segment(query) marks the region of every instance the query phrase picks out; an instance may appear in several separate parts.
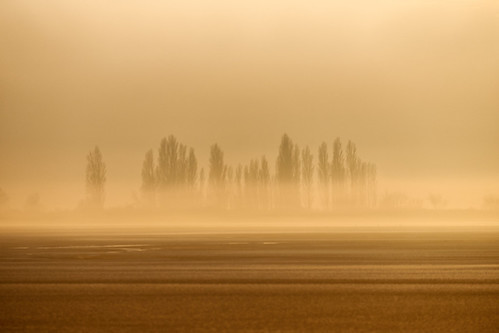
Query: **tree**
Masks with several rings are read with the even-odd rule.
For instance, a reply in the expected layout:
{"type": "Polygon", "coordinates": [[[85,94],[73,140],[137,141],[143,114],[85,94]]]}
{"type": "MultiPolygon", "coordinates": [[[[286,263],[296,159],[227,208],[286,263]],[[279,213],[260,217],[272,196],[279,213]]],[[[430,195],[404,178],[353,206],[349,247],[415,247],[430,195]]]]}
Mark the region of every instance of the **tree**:
{"type": "Polygon", "coordinates": [[[300,171],[300,164],[299,147],[293,144],[293,142],[286,133],[284,134],[281,140],[276,165],[276,179],[279,187],[280,205],[290,207],[295,206],[299,206],[299,193],[300,171]]]}
{"type": "Polygon", "coordinates": [[[142,168],[142,187],[141,187],[143,194],[147,201],[150,205],[154,205],[155,194],[156,186],[156,176],[154,168],[154,160],[153,153],[152,149],[146,152],[142,168]]]}
{"type": "Polygon", "coordinates": [[[227,207],[230,209],[234,208],[235,204],[234,191],[235,186],[234,181],[234,170],[232,166],[228,166],[226,170],[225,185],[225,191],[227,207]]]}
{"type": "Polygon", "coordinates": [[[183,189],[187,183],[187,170],[188,166],[187,153],[187,146],[179,142],[178,146],[178,150],[176,166],[175,175],[174,185],[179,189],[183,189]]]}
{"type": "Polygon", "coordinates": [[[367,178],[367,194],[368,206],[371,207],[375,207],[377,203],[377,179],[376,181],[377,173],[377,169],[375,164],[373,163],[368,163],[367,178]]]}
{"type": "Polygon", "coordinates": [[[329,205],[329,173],[330,169],[329,164],[328,149],[327,145],[324,141],[319,147],[318,152],[318,176],[319,180],[320,192],[322,207],[327,209],[329,205]]]}
{"type": "Polygon", "coordinates": [[[258,179],[259,183],[259,197],[260,207],[263,209],[270,209],[270,187],[269,189],[270,183],[270,171],[269,167],[268,162],[265,156],[262,156],[260,163],[259,175],[258,179]]]}
{"type": "Polygon", "coordinates": [[[190,189],[193,189],[197,180],[197,171],[198,165],[196,156],[193,148],[190,148],[189,152],[189,156],[187,162],[187,184],[190,189]]]}
{"type": "MultiPolygon", "coordinates": [[[[142,190],[145,196],[161,193],[168,194],[168,200],[162,203],[174,207],[186,204],[190,206],[204,200],[210,204],[229,209],[243,207],[265,209],[277,207],[290,208],[303,206],[310,209],[314,204],[314,172],[317,171],[321,207],[327,208],[347,202],[346,187],[347,177],[350,181],[351,203],[374,207],[376,203],[376,165],[364,162],[357,156],[356,146],[350,140],[346,146],[345,157],[340,138],[335,138],[331,160],[328,155],[328,145],[324,142],[319,146],[317,164],[314,164],[313,154],[308,146],[301,150],[286,133],[281,138],[275,166],[275,174],[271,175],[268,162],[265,156],[251,160],[245,165],[238,164],[234,169],[224,163],[224,154],[217,143],[210,147],[209,168],[205,174],[202,168],[198,174],[198,161],[193,149],[181,143],[172,134],[162,139],[158,151],[156,167],[152,150],[146,153],[142,167],[142,190]]],[[[103,178],[105,182],[105,165],[103,178]]]]}
{"type": "Polygon", "coordinates": [[[243,206],[244,205],[243,198],[243,182],[242,184],[243,178],[243,166],[239,163],[235,170],[235,175],[234,179],[235,185],[235,194],[236,198],[235,202],[235,206],[239,208],[243,206]]]}
{"type": "Polygon", "coordinates": [[[340,138],[336,138],[333,144],[333,155],[331,165],[331,172],[332,194],[332,198],[333,204],[337,206],[343,203],[344,199],[344,193],[345,173],[344,158],[343,154],[342,145],[340,138]]]}
{"type": "Polygon", "coordinates": [[[201,168],[199,175],[199,191],[201,196],[201,200],[204,200],[205,196],[205,173],[204,168],[201,168]]]}
{"type": "Polygon", "coordinates": [[[97,145],[92,152],[91,150],[87,156],[86,180],[87,200],[89,205],[93,208],[102,208],[104,203],[105,190],[106,174],[106,166],[103,160],[102,154],[97,145]]]}
{"type": "Polygon", "coordinates": [[[160,147],[158,153],[158,184],[162,190],[170,189],[176,184],[178,175],[177,167],[178,163],[178,153],[179,145],[177,140],[172,134],[167,138],[163,138],[160,143],[160,147]]]}
{"type": "Polygon", "coordinates": [[[302,158],[302,180],[305,193],[305,200],[306,206],[309,210],[311,208],[312,204],[311,191],[312,193],[313,172],[314,168],[313,163],[313,156],[308,146],[303,149],[301,154],[302,158]]]}
{"type": "Polygon", "coordinates": [[[224,185],[226,166],[224,162],[224,154],[218,145],[219,144],[215,144],[211,146],[210,152],[209,167],[210,165],[209,174],[209,182],[214,186],[220,187],[224,185]]]}
{"type": "Polygon", "coordinates": [[[158,162],[156,180],[157,186],[160,190],[165,200],[168,194],[168,201],[163,200],[163,204],[175,207],[193,204],[190,197],[196,189],[198,162],[193,148],[190,148],[177,140],[175,136],[171,135],[161,140],[158,152],[158,162]]]}
{"type": "Polygon", "coordinates": [[[368,163],[363,161],[362,162],[359,158],[358,163],[358,180],[359,202],[360,206],[364,207],[368,205],[367,199],[368,191],[367,185],[368,167],[368,163]]]}
{"type": "Polygon", "coordinates": [[[356,145],[349,140],[347,144],[346,151],[346,162],[350,179],[351,190],[350,191],[351,199],[353,204],[356,204],[357,200],[357,192],[358,176],[358,172],[359,160],[357,156],[356,145]]]}
{"type": "Polygon", "coordinates": [[[281,143],[279,147],[279,151],[277,159],[276,168],[276,176],[279,183],[281,185],[293,183],[295,179],[295,164],[294,149],[294,145],[292,141],[287,134],[284,134],[281,140],[281,143]]]}
{"type": "Polygon", "coordinates": [[[298,199],[299,197],[299,189],[301,177],[301,168],[300,149],[297,143],[294,147],[293,158],[293,165],[294,163],[293,170],[294,170],[293,175],[294,173],[293,179],[296,188],[298,192],[298,199]]]}
{"type": "Polygon", "coordinates": [[[258,173],[258,161],[253,159],[244,167],[244,173],[245,195],[245,202],[248,207],[253,209],[257,207],[258,201],[257,193],[258,173]]]}
{"type": "Polygon", "coordinates": [[[213,144],[210,149],[210,153],[209,166],[210,166],[208,179],[210,187],[211,192],[214,197],[217,206],[225,206],[225,186],[227,171],[227,167],[224,162],[224,154],[218,145],[219,144],[213,144]]]}

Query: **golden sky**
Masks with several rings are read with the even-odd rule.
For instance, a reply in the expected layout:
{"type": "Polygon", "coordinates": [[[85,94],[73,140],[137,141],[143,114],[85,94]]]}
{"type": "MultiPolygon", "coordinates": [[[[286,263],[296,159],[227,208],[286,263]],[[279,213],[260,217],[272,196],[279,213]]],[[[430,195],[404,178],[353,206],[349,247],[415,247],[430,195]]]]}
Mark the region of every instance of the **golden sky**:
{"type": "Polygon", "coordinates": [[[108,204],[125,204],[140,185],[140,169],[145,151],[157,147],[162,137],[172,134],[195,149],[202,163],[206,166],[209,145],[217,141],[223,148],[230,163],[266,153],[273,165],[280,136],[286,131],[300,145],[311,145],[315,154],[320,141],[332,142],[336,136],[356,141],[361,157],[377,163],[380,174],[380,190],[399,190],[421,196],[437,191],[462,206],[480,203],[482,195],[499,192],[499,2],[495,0],[423,1],[419,0],[267,1],[241,1],[75,0],[1,0],[0,8],[0,185],[14,201],[22,202],[29,193],[38,192],[48,206],[73,208],[84,195],[85,155],[95,144],[100,146],[108,166],[108,204]]]}

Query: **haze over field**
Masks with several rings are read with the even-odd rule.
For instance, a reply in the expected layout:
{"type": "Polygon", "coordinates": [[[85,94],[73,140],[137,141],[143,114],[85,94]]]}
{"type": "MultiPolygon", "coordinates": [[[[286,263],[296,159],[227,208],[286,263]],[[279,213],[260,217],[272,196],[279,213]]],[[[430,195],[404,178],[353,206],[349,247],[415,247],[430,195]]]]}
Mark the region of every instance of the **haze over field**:
{"type": "Polygon", "coordinates": [[[499,0],[254,0],[0,0],[0,332],[407,332],[498,332],[499,268],[499,0]]]}
{"type": "Polygon", "coordinates": [[[200,167],[208,167],[209,146],[216,142],[223,148],[227,163],[247,162],[252,157],[266,154],[273,172],[280,136],[286,132],[302,147],[309,145],[315,155],[323,139],[330,145],[336,137],[356,142],[361,155],[378,166],[378,192],[401,192],[425,200],[430,193],[442,195],[451,207],[481,207],[484,195],[499,195],[499,97],[499,2],[492,0],[429,1],[253,1],[246,4],[230,1],[43,1],[5,0],[0,3],[0,153],[0,187],[9,195],[11,207],[22,207],[30,194],[39,192],[41,202],[48,208],[75,208],[85,195],[85,156],[96,144],[101,148],[107,167],[106,206],[125,205],[133,201],[132,192],[140,192],[140,175],[144,153],[151,148],[157,151],[160,139],[171,134],[195,149],[200,167]]]}

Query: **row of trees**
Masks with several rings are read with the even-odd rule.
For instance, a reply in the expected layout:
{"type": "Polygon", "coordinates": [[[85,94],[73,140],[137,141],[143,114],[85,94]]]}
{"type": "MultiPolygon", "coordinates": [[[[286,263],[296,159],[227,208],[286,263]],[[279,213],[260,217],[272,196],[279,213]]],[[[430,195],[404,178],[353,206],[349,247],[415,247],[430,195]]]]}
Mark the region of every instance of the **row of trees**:
{"type": "MultiPolygon", "coordinates": [[[[423,201],[397,192],[386,192],[377,203],[376,165],[372,163],[365,162],[358,156],[356,145],[349,140],[344,149],[339,137],[333,142],[331,150],[324,141],[317,149],[317,162],[309,146],[300,149],[286,133],[281,139],[273,175],[266,156],[252,159],[245,165],[239,164],[234,168],[225,163],[224,154],[217,143],[210,147],[209,170],[207,179],[203,168],[199,169],[194,149],[181,143],[172,135],[161,140],[155,164],[153,149],[146,152],[142,168],[142,204],[149,206],[175,206],[183,205],[190,207],[209,206],[236,209],[246,208],[267,210],[274,208],[290,208],[295,207],[329,209],[348,207],[379,207],[393,209],[421,208],[423,201]]],[[[96,147],[87,154],[86,181],[87,198],[83,203],[86,208],[101,208],[104,202],[107,171],[100,148],[96,147]]],[[[440,209],[446,206],[447,202],[440,194],[430,194],[427,199],[432,208],[440,209]]],[[[483,199],[483,209],[499,209],[499,197],[490,195],[483,199]]],[[[28,196],[25,204],[26,208],[33,209],[39,206],[40,196],[36,193],[28,196]]],[[[10,197],[0,187],[0,208],[6,208],[10,197]]]]}
{"type": "MultiPolygon", "coordinates": [[[[301,148],[285,133],[281,138],[273,175],[266,156],[252,159],[246,165],[240,164],[234,167],[225,164],[224,153],[218,144],[211,145],[210,152],[208,176],[206,180],[204,169],[199,169],[198,162],[194,149],[183,144],[174,135],[161,139],[155,162],[153,149],[146,152],[142,167],[142,182],[141,191],[144,204],[149,206],[176,207],[191,207],[208,206],[231,209],[241,209],[245,208],[266,210],[274,208],[317,208],[326,210],[345,207],[374,207],[376,203],[376,165],[362,161],[353,142],[348,141],[344,150],[339,137],[333,142],[330,156],[330,149],[325,141],[318,147],[316,163],[310,147],[301,148]]],[[[86,184],[87,188],[87,207],[102,207],[105,194],[106,166],[99,148],[95,147],[87,156],[86,184]]]]}
{"type": "Polygon", "coordinates": [[[344,207],[374,207],[376,203],[376,168],[374,164],[365,162],[358,156],[355,144],[349,140],[344,151],[341,140],[337,137],[332,146],[332,158],[329,157],[329,147],[325,142],[320,145],[317,152],[317,162],[314,162],[314,155],[308,146],[301,149],[288,135],[283,134],[280,145],[273,175],[266,156],[250,160],[246,165],[239,164],[235,167],[225,164],[224,153],[218,144],[211,145],[210,151],[208,176],[206,180],[204,169],[199,169],[194,149],[181,143],[172,135],[161,140],[155,164],[153,149],[146,152],[142,169],[142,190],[144,202],[148,205],[170,206],[179,207],[183,206],[194,207],[202,205],[231,209],[249,208],[253,209],[292,208],[298,207],[328,209],[344,207]]]}
{"type": "MultiPolygon", "coordinates": [[[[172,135],[161,140],[158,152],[158,160],[156,166],[154,162],[154,154],[152,149],[146,153],[142,169],[142,192],[146,201],[151,204],[155,202],[157,192],[160,196],[161,202],[173,205],[181,204],[182,199],[187,198],[196,199],[197,193],[196,189],[198,178],[198,163],[193,149],[181,143],[172,135]]],[[[200,183],[204,182],[204,171],[202,171],[199,176],[201,178],[200,183]]]]}

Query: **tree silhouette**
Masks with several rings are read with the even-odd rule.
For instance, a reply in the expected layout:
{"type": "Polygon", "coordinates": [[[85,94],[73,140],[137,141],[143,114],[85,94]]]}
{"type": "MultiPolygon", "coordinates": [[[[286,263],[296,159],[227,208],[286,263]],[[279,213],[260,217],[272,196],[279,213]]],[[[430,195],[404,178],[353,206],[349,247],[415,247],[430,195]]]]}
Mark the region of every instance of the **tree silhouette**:
{"type": "Polygon", "coordinates": [[[154,158],[152,150],[146,153],[142,168],[142,190],[145,197],[158,191],[163,194],[168,193],[168,204],[175,207],[189,202],[189,206],[203,204],[199,199],[204,200],[215,206],[231,209],[239,208],[268,209],[274,207],[288,208],[304,206],[311,210],[313,203],[314,171],[317,169],[320,206],[326,209],[333,207],[340,207],[348,201],[345,189],[347,180],[350,180],[350,203],[362,207],[374,207],[376,203],[376,165],[364,162],[357,156],[357,148],[353,142],[348,141],[344,154],[341,141],[338,137],[334,141],[331,161],[328,155],[328,146],[324,141],[318,148],[317,168],[313,162],[313,155],[308,146],[301,150],[286,133],[281,138],[275,166],[275,174],[271,174],[266,156],[250,160],[247,165],[239,164],[234,168],[225,164],[223,152],[217,143],[210,147],[209,167],[206,178],[203,168],[198,174],[198,162],[194,150],[181,143],[172,135],[162,139],[158,151],[157,165],[154,169],[154,158]]]}
{"type": "Polygon", "coordinates": [[[271,176],[268,162],[265,156],[262,156],[261,159],[251,159],[249,163],[243,167],[244,166],[239,165],[236,170],[236,180],[238,183],[241,176],[244,181],[244,186],[238,186],[243,194],[240,202],[244,207],[252,209],[268,209],[271,207],[270,196],[270,186],[271,176]]]}
{"type": "Polygon", "coordinates": [[[179,190],[183,190],[184,185],[187,183],[187,163],[188,165],[187,156],[187,148],[184,144],[180,143],[178,145],[178,153],[175,174],[175,178],[174,183],[176,186],[178,191],[179,190]]]}
{"type": "Polygon", "coordinates": [[[149,205],[154,205],[156,185],[156,177],[154,165],[154,161],[153,152],[151,148],[145,155],[145,156],[142,168],[142,185],[141,189],[144,196],[149,205]]]}
{"type": "Polygon", "coordinates": [[[268,162],[265,156],[262,156],[260,163],[259,176],[258,178],[259,182],[258,194],[259,196],[260,208],[265,209],[269,209],[271,205],[270,202],[270,180],[271,176],[268,162]]]}
{"type": "MultiPolygon", "coordinates": [[[[197,175],[198,164],[194,149],[188,147],[177,140],[175,136],[171,135],[161,140],[158,152],[158,164],[156,170],[156,179],[157,187],[161,192],[163,199],[163,204],[167,204],[176,207],[188,205],[191,206],[193,203],[191,199],[195,191],[198,174],[197,175]]],[[[199,185],[202,193],[202,184],[199,185]]]]}
{"type": "Polygon", "coordinates": [[[320,191],[321,203],[322,207],[326,209],[329,207],[329,182],[330,170],[327,144],[324,142],[319,146],[318,153],[318,175],[320,191]]]}
{"type": "Polygon", "coordinates": [[[344,159],[342,145],[340,138],[336,138],[333,144],[333,155],[331,165],[331,173],[332,193],[332,197],[333,205],[338,207],[344,204],[344,186],[346,174],[345,172],[344,159]]]}
{"type": "Polygon", "coordinates": [[[198,164],[196,156],[193,148],[190,148],[189,152],[189,156],[187,162],[187,173],[186,171],[187,183],[188,187],[192,190],[195,186],[197,179],[197,172],[198,164]]]}
{"type": "Polygon", "coordinates": [[[236,167],[234,180],[235,186],[235,204],[236,208],[240,208],[244,206],[243,197],[243,166],[239,163],[237,167],[236,167]]]}
{"type": "Polygon", "coordinates": [[[224,154],[218,145],[219,144],[215,144],[210,147],[209,172],[209,179],[210,190],[216,205],[217,206],[221,207],[225,206],[225,187],[227,172],[227,166],[224,162],[224,154]]]}
{"type": "Polygon", "coordinates": [[[102,208],[104,203],[106,175],[106,166],[103,160],[102,154],[99,148],[96,146],[92,152],[91,150],[87,156],[86,180],[87,202],[91,208],[102,208]]]}
{"type": "Polygon", "coordinates": [[[279,188],[279,201],[281,207],[288,207],[299,206],[299,193],[300,171],[300,155],[298,146],[293,144],[293,142],[286,133],[284,134],[281,140],[276,165],[276,178],[279,188]]]}
{"type": "Polygon", "coordinates": [[[199,190],[201,197],[201,199],[204,199],[205,195],[205,183],[206,181],[205,172],[204,168],[201,168],[199,175],[199,190]]]}
{"type": "Polygon", "coordinates": [[[367,206],[367,181],[368,163],[364,162],[359,159],[358,162],[358,197],[360,206],[364,207],[367,206]]]}
{"type": "Polygon", "coordinates": [[[160,143],[160,147],[158,153],[158,167],[157,171],[158,181],[160,187],[163,191],[174,186],[176,182],[177,178],[178,150],[178,142],[176,138],[172,135],[167,138],[163,138],[160,143]]]}
{"type": "Polygon", "coordinates": [[[347,144],[346,151],[346,162],[350,179],[350,183],[351,187],[350,192],[352,204],[356,205],[357,201],[357,193],[358,173],[359,161],[357,155],[356,145],[349,140],[347,144]]]}
{"type": "Polygon", "coordinates": [[[287,184],[292,183],[295,179],[294,145],[292,141],[287,134],[284,134],[281,140],[281,143],[279,147],[279,153],[277,159],[277,166],[276,175],[277,179],[280,184],[287,184]]]}
{"type": "MultiPolygon", "coordinates": [[[[293,167],[294,175],[293,180],[296,185],[295,186],[298,191],[299,191],[299,187],[301,178],[301,168],[300,149],[298,145],[299,144],[295,144],[293,154],[293,162],[294,166],[293,167]]],[[[299,200],[299,196],[298,194],[298,198],[299,200]]]]}
{"type": "Polygon", "coordinates": [[[309,210],[312,205],[312,192],[313,172],[314,168],[313,163],[313,156],[308,146],[303,149],[301,154],[302,158],[302,180],[303,186],[305,193],[305,205],[309,210]]]}
{"type": "Polygon", "coordinates": [[[375,207],[377,203],[377,179],[376,181],[377,174],[377,170],[376,165],[372,163],[368,163],[367,172],[367,194],[368,206],[371,207],[375,207]]]}
{"type": "Polygon", "coordinates": [[[248,207],[254,209],[257,205],[257,193],[258,171],[258,161],[252,159],[249,164],[244,167],[244,173],[245,195],[245,202],[248,207]]]}
{"type": "Polygon", "coordinates": [[[226,166],[224,162],[224,154],[218,145],[219,144],[215,144],[211,146],[209,164],[210,164],[209,175],[209,179],[210,183],[217,186],[223,186],[225,179],[226,166]]]}
{"type": "Polygon", "coordinates": [[[227,166],[225,185],[226,202],[227,208],[232,209],[233,209],[235,205],[234,199],[234,190],[235,186],[234,179],[234,171],[232,166],[227,166]]]}

